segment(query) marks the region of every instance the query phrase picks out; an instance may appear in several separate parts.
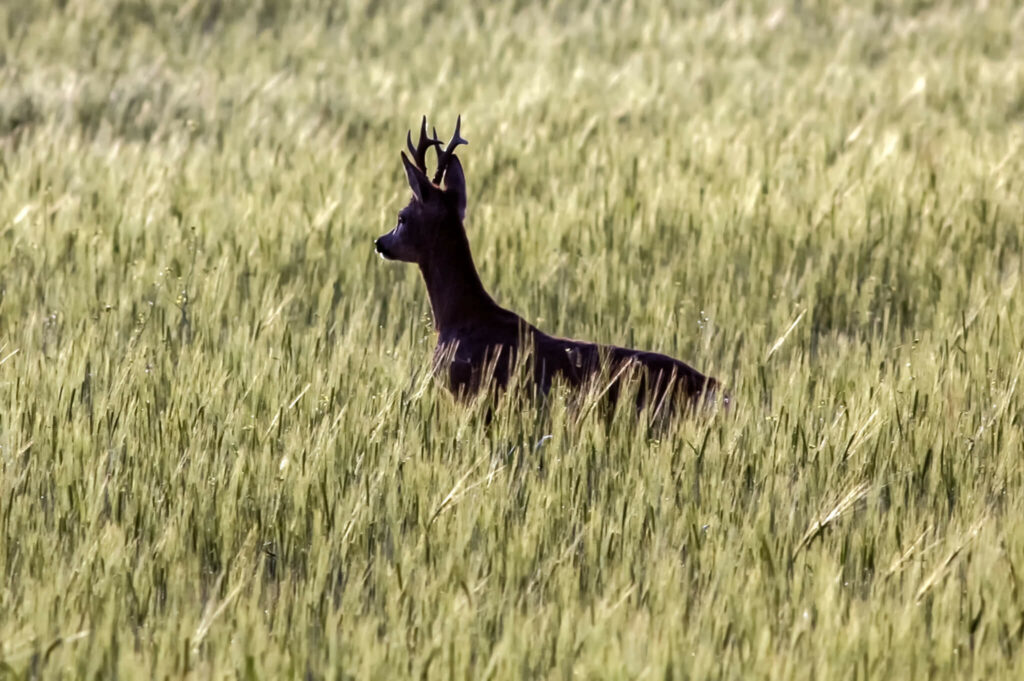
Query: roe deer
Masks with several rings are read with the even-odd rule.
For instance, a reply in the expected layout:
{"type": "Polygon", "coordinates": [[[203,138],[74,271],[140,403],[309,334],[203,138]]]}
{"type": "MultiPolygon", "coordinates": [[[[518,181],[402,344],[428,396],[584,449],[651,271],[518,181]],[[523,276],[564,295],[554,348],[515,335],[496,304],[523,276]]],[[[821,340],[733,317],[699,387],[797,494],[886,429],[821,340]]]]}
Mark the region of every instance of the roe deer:
{"type": "MultiPolygon", "coordinates": [[[[702,398],[711,401],[719,383],[681,361],[662,354],[555,337],[545,334],[516,314],[499,306],[485,290],[474,264],[463,223],[467,200],[465,176],[455,148],[469,143],[460,136],[461,116],[457,120],[453,136],[445,149],[435,133],[429,138],[423,117],[418,145],[413,147],[411,133],[406,138],[412,161],[401,151],[401,158],[413,196],[408,205],[399,212],[397,226],[374,242],[376,250],[384,258],[418,264],[427,288],[435,327],[439,335],[434,354],[434,371],[447,371],[447,387],[458,398],[468,398],[477,393],[488,378],[499,388],[504,388],[514,368],[521,344],[532,346],[533,380],[542,393],[547,393],[555,376],[559,376],[570,385],[578,388],[605,371],[610,379],[606,394],[613,404],[618,398],[619,384],[627,374],[638,377],[637,407],[652,403],[657,411],[670,411],[697,406],[702,398]],[[433,181],[428,179],[425,155],[429,148],[436,147],[438,161],[433,181]]],[[[729,396],[721,396],[723,406],[728,406],[729,396]]]]}

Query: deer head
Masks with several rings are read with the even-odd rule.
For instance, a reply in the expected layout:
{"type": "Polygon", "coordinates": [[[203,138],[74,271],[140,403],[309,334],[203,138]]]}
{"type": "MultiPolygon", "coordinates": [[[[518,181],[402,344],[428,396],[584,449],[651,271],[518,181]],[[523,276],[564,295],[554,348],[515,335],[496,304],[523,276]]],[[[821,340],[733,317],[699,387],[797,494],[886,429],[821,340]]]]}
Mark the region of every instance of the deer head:
{"type": "Polygon", "coordinates": [[[408,205],[399,212],[397,225],[389,232],[374,241],[376,251],[385,258],[424,265],[430,262],[443,261],[445,253],[465,242],[465,233],[462,226],[466,205],[466,192],[465,179],[459,159],[453,152],[458,145],[469,143],[460,136],[461,116],[457,120],[454,135],[443,151],[435,129],[433,137],[427,136],[426,117],[422,121],[418,145],[413,147],[411,133],[407,137],[407,145],[412,157],[412,161],[401,151],[401,159],[413,195],[408,205]],[[437,169],[432,182],[428,179],[425,156],[430,147],[436,147],[438,156],[437,169]]]}

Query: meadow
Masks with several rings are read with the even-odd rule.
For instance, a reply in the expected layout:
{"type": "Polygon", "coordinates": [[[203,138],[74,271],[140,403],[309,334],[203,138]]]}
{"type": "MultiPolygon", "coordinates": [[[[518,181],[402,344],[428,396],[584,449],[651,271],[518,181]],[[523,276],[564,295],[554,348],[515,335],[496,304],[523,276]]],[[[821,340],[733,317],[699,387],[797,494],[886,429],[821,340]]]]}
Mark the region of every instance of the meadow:
{"type": "Polygon", "coordinates": [[[0,679],[690,679],[1024,678],[1024,260],[1024,8],[1009,0],[868,2],[495,2],[476,8],[433,2],[42,0],[0,6],[0,679]],[[661,351],[681,358],[728,384],[736,407],[652,429],[631,410],[578,409],[557,389],[547,404],[502,398],[488,426],[483,404],[457,405],[427,371],[435,336],[419,271],[375,257],[371,240],[390,229],[409,196],[398,153],[424,113],[445,137],[461,113],[469,202],[466,227],[482,279],[496,299],[550,333],[661,351]]]}

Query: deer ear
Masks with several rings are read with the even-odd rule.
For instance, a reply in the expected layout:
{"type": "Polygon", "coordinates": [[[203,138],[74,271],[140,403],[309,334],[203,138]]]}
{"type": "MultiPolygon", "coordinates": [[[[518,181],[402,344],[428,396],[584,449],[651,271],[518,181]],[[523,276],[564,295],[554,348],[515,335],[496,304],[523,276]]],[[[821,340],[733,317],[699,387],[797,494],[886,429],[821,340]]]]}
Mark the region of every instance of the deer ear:
{"type": "Polygon", "coordinates": [[[467,197],[465,177],[461,164],[457,156],[452,156],[447,166],[444,179],[446,195],[452,200],[455,205],[461,220],[464,216],[467,203],[467,197]]]}
{"type": "Polygon", "coordinates": [[[409,183],[414,195],[418,201],[423,202],[427,197],[429,192],[433,185],[421,170],[410,162],[404,152],[400,152],[403,164],[409,183]]]}

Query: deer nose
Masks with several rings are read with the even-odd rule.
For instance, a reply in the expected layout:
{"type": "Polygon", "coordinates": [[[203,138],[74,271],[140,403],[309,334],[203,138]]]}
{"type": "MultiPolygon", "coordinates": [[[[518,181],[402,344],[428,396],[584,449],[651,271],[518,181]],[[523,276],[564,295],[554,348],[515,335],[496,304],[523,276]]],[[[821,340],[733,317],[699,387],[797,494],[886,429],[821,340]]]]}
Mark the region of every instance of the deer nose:
{"type": "Polygon", "coordinates": [[[389,257],[389,256],[381,242],[381,238],[378,238],[373,241],[376,253],[384,257],[389,257]]]}

